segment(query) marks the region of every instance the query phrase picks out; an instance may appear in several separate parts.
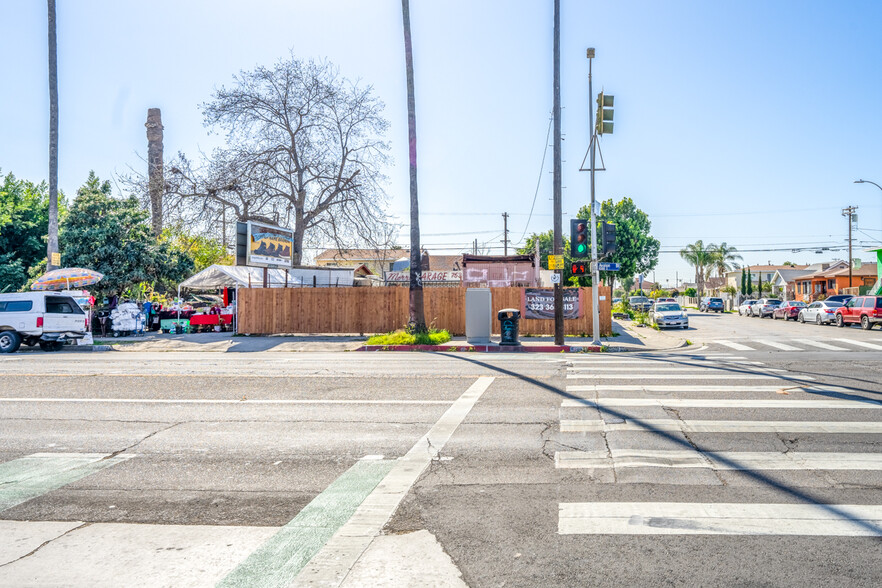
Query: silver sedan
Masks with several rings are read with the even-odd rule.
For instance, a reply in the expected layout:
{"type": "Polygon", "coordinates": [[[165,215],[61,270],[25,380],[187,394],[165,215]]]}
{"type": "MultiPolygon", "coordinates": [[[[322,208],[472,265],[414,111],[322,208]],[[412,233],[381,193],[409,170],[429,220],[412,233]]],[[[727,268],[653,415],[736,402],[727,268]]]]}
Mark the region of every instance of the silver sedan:
{"type": "Polygon", "coordinates": [[[843,303],[828,301],[816,301],[800,311],[797,320],[801,323],[812,322],[818,325],[835,323],[835,309],[841,307],[843,303]]]}

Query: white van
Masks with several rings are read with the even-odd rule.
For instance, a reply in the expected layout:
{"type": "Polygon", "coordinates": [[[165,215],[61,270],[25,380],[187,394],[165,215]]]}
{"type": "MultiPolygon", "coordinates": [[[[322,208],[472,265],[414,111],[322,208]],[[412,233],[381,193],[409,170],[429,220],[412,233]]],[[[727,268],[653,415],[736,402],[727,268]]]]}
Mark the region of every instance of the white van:
{"type": "Polygon", "coordinates": [[[67,340],[74,340],[84,337],[87,332],[87,317],[85,313],[71,296],[52,292],[0,293],[0,353],[11,353],[17,351],[22,343],[31,346],[39,344],[43,350],[52,351],[60,349],[67,340]]]}

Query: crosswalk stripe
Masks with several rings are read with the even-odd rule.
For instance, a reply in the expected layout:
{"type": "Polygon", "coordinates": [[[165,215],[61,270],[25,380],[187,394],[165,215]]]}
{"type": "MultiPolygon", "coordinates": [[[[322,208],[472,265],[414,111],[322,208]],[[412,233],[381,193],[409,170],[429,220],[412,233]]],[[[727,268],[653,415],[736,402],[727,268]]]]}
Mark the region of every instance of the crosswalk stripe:
{"type": "Polygon", "coordinates": [[[668,379],[707,379],[716,380],[729,379],[733,380],[750,379],[764,379],[785,378],[789,380],[815,380],[813,376],[797,375],[794,374],[783,376],[775,374],[720,374],[716,373],[694,374],[642,373],[640,374],[567,374],[567,379],[603,379],[607,380],[622,379],[628,380],[649,379],[655,380],[668,379]]]}
{"type": "Polygon", "coordinates": [[[555,454],[555,466],[560,469],[657,467],[662,468],[712,468],[716,470],[839,470],[882,471],[882,454],[874,453],[800,452],[749,452],[737,451],[715,452],[702,452],[690,450],[613,449],[610,451],[562,451],[555,454]]]}
{"type": "Polygon", "coordinates": [[[870,399],[825,400],[777,399],[695,399],[672,398],[668,399],[652,398],[602,398],[581,400],[571,399],[564,399],[561,404],[562,408],[642,407],[701,408],[755,408],[788,409],[876,409],[882,408],[882,402],[870,399]]]}
{"type": "Polygon", "coordinates": [[[853,434],[882,434],[882,422],[828,421],[823,422],[813,421],[764,421],[700,420],[648,419],[639,419],[616,423],[607,423],[602,420],[560,420],[560,432],[588,432],[637,431],[697,433],[830,433],[853,434]]]}
{"type": "Polygon", "coordinates": [[[725,340],[716,340],[711,342],[719,344],[729,347],[738,351],[755,351],[755,349],[749,346],[725,340]]]}
{"type": "Polygon", "coordinates": [[[759,339],[754,341],[758,343],[786,351],[803,351],[803,349],[795,347],[782,343],[769,340],[759,339]]]}
{"type": "Polygon", "coordinates": [[[882,537],[882,505],[766,504],[734,503],[692,503],[600,502],[596,503],[559,503],[559,534],[677,535],[688,534],[743,535],[789,535],[882,537]]]}
{"type": "Polygon", "coordinates": [[[826,343],[805,339],[796,339],[795,342],[800,343],[822,349],[836,351],[848,351],[848,349],[843,347],[832,345],[826,343]]]}
{"type": "MultiPolygon", "coordinates": [[[[633,366],[629,370],[655,370],[666,373],[675,372],[702,372],[711,375],[719,372],[720,368],[709,365],[691,364],[677,364],[673,365],[633,366]]],[[[567,370],[574,373],[587,372],[617,372],[627,371],[617,367],[591,367],[583,366],[581,367],[568,367],[567,370]]],[[[765,368],[763,372],[779,372],[783,373],[789,371],[785,369],[769,368],[765,368]]],[[[724,369],[732,369],[730,366],[724,369]]]]}
{"type": "Polygon", "coordinates": [[[716,385],[618,385],[597,384],[593,385],[575,385],[566,387],[566,392],[592,392],[625,391],[668,392],[775,392],[784,388],[790,391],[803,391],[801,387],[794,387],[777,385],[773,386],[738,386],[716,385]]]}
{"type": "Polygon", "coordinates": [[[76,481],[100,470],[120,463],[132,458],[133,454],[113,456],[106,454],[82,453],[38,453],[0,464],[0,512],[76,481]]]}
{"type": "Polygon", "coordinates": [[[875,350],[882,350],[882,346],[862,341],[853,340],[849,339],[839,338],[834,340],[843,342],[862,347],[875,350]]]}

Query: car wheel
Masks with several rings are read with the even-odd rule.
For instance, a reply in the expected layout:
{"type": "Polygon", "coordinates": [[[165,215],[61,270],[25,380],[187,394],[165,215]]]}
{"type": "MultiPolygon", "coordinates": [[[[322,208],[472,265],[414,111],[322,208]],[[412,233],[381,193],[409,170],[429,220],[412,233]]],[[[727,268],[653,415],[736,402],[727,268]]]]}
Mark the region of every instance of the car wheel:
{"type": "Polygon", "coordinates": [[[844,320],[842,314],[837,314],[836,317],[836,326],[841,328],[845,326],[844,320]]]}
{"type": "Polygon", "coordinates": [[[823,325],[822,324],[822,319],[820,314],[819,313],[816,317],[815,324],[819,326],[823,325]]]}
{"type": "Polygon", "coordinates": [[[13,353],[18,350],[21,344],[21,337],[16,331],[6,331],[0,332],[0,353],[13,353]]]}
{"type": "Polygon", "coordinates": [[[861,317],[861,328],[864,330],[869,330],[873,327],[869,320],[868,316],[865,315],[861,317]]]}
{"type": "Polygon", "coordinates": [[[797,321],[800,323],[804,324],[805,322],[805,318],[803,313],[801,312],[800,312],[797,318],[797,321]]]}

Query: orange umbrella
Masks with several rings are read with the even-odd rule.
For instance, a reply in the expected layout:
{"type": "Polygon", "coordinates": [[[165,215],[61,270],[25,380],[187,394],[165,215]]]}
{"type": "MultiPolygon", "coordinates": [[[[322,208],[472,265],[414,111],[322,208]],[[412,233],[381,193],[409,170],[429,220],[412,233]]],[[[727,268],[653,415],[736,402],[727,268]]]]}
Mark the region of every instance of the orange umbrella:
{"type": "Polygon", "coordinates": [[[104,275],[96,271],[80,268],[62,268],[48,272],[40,277],[31,285],[31,289],[40,291],[51,290],[61,290],[73,288],[79,288],[96,283],[102,279],[104,275]]]}

